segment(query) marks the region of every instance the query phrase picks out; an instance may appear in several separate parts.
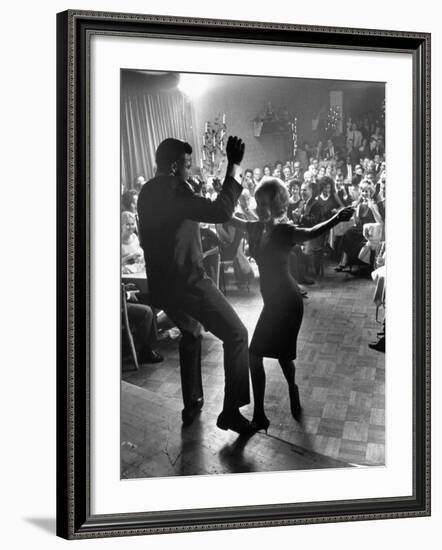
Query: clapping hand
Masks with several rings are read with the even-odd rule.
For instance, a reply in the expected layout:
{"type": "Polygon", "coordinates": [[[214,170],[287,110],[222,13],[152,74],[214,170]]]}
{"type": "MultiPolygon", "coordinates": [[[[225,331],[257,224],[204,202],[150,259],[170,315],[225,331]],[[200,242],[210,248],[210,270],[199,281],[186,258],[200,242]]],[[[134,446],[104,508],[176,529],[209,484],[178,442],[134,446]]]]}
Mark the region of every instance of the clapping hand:
{"type": "Polygon", "coordinates": [[[128,291],[127,292],[127,301],[129,302],[133,302],[138,303],[139,300],[138,299],[137,294],[141,291],[137,290],[130,290],[128,291]]]}
{"type": "Polygon", "coordinates": [[[337,214],[337,218],[338,222],[340,222],[349,221],[353,215],[354,211],[353,207],[347,206],[349,207],[342,208],[337,214]]]}
{"type": "Polygon", "coordinates": [[[229,136],[226,147],[226,151],[229,164],[235,164],[239,165],[243,159],[245,149],[245,145],[241,139],[235,136],[236,137],[229,136]]]}

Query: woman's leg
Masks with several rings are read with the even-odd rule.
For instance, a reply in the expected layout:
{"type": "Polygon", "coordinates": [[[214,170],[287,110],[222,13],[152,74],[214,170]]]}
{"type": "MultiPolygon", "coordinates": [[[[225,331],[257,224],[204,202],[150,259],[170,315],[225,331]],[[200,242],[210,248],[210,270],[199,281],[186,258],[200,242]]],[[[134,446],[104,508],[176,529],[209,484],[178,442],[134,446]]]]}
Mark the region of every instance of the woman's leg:
{"type": "Polygon", "coordinates": [[[299,418],[301,411],[301,407],[298,387],[295,383],[295,376],[296,370],[294,362],[290,360],[280,358],[279,362],[288,385],[290,402],[291,411],[292,415],[295,419],[299,418]]]}
{"type": "Polygon", "coordinates": [[[264,414],[264,397],[265,393],[266,377],[263,362],[263,358],[250,352],[249,357],[251,376],[254,400],[254,416],[259,416],[264,414]]]}
{"type": "Polygon", "coordinates": [[[258,429],[267,429],[269,424],[269,423],[265,415],[264,406],[265,387],[266,383],[266,377],[263,362],[263,357],[254,354],[250,352],[249,356],[249,360],[252,384],[254,399],[254,413],[252,422],[255,423],[258,429]]]}

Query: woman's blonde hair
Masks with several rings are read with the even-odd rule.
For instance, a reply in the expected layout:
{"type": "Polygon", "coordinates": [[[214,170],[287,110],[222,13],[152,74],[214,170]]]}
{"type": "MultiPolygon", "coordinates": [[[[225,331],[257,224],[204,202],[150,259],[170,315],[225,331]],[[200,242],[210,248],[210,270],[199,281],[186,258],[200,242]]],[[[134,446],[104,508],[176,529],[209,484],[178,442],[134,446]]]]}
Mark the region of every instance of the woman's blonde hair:
{"type": "Polygon", "coordinates": [[[255,192],[255,197],[258,202],[261,195],[267,195],[270,200],[270,206],[271,212],[274,217],[280,217],[285,213],[289,204],[289,193],[282,181],[278,178],[272,177],[267,177],[263,179],[261,184],[255,192]]]}
{"type": "Polygon", "coordinates": [[[374,194],[375,190],[370,181],[368,180],[362,180],[359,184],[359,191],[361,191],[367,189],[368,189],[370,196],[370,198],[372,198],[374,194]]]}
{"type": "Polygon", "coordinates": [[[123,228],[126,223],[131,222],[135,223],[136,225],[136,220],[135,215],[131,212],[127,211],[123,211],[121,214],[121,229],[123,232],[123,228]]]}

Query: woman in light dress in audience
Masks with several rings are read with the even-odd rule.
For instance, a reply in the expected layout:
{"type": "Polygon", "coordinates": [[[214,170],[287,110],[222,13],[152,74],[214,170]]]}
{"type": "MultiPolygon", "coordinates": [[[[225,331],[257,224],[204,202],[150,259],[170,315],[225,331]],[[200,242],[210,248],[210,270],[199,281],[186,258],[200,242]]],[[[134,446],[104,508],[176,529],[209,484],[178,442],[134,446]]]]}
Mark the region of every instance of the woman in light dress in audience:
{"type": "Polygon", "coordinates": [[[124,211],[121,215],[121,262],[123,274],[135,273],[143,271],[145,267],[144,262],[144,255],[137,235],[136,234],[137,225],[135,216],[132,212],[124,211]]]}
{"type": "Polygon", "coordinates": [[[364,264],[359,260],[358,256],[363,246],[368,243],[363,233],[364,224],[373,223],[383,224],[383,220],[376,203],[373,199],[374,192],[374,188],[367,180],[363,180],[359,185],[359,190],[360,196],[356,205],[355,216],[355,226],[348,229],[344,234],[342,243],[343,251],[340,264],[334,269],[339,272],[344,271],[348,266],[364,264]]]}

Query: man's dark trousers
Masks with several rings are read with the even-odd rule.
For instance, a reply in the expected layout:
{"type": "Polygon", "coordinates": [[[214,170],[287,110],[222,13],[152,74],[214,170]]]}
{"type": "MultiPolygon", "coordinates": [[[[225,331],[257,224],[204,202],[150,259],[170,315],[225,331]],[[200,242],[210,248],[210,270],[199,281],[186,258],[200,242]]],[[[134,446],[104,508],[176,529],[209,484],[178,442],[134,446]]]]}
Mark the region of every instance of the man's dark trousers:
{"type": "Polygon", "coordinates": [[[203,392],[201,374],[201,325],[222,341],[224,349],[224,368],[225,376],[224,409],[238,408],[249,403],[248,342],[248,335],[247,330],[233,308],[209,277],[200,280],[180,295],[175,290],[173,303],[164,304],[164,311],[180,330],[182,335],[179,347],[183,401],[185,408],[192,408],[198,399],[203,398],[203,392]]]}

